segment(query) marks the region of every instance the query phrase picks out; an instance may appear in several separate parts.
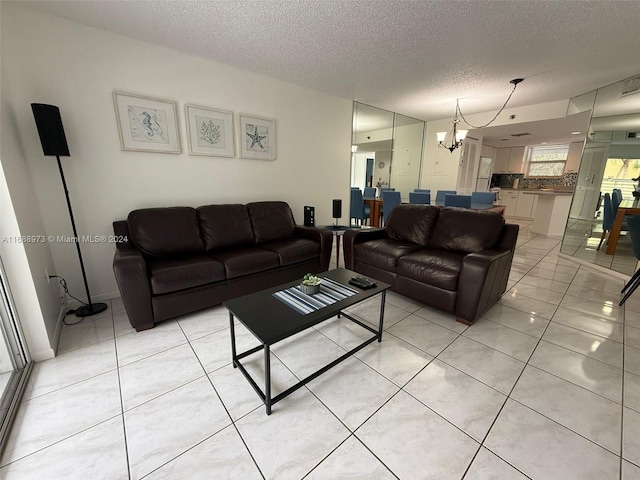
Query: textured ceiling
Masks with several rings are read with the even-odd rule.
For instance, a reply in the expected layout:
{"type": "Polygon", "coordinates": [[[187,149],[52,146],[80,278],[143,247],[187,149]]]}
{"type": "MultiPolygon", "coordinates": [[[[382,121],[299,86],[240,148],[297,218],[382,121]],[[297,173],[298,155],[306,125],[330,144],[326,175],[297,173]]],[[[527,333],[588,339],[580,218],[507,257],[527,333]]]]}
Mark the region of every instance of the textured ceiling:
{"type": "Polygon", "coordinates": [[[494,110],[501,106],[511,89],[510,80],[519,76],[526,79],[517,89],[509,106],[521,106],[565,99],[640,73],[640,1],[444,0],[311,0],[83,1],[50,1],[19,1],[23,6],[65,17],[82,23],[218,61],[346,98],[425,120],[445,118],[453,114],[456,97],[464,114],[494,110]]]}

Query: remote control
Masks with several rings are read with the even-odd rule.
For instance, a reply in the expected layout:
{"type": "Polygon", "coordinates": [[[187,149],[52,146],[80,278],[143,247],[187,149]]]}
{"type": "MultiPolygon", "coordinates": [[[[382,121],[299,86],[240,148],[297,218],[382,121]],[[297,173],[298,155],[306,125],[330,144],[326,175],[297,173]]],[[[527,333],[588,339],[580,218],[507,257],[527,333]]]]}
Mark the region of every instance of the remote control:
{"type": "Polygon", "coordinates": [[[374,288],[377,284],[373,281],[365,277],[359,276],[355,276],[357,277],[352,277],[349,281],[350,284],[362,289],[367,289],[374,288]]]}

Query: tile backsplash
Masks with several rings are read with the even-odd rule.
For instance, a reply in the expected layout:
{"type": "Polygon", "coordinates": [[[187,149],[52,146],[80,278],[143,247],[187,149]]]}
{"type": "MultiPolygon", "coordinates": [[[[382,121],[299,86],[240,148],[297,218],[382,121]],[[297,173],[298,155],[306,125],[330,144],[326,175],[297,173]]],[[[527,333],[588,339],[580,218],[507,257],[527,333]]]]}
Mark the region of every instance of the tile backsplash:
{"type": "Polygon", "coordinates": [[[546,187],[561,186],[575,187],[577,180],[578,173],[568,173],[559,178],[539,179],[541,178],[524,178],[524,174],[493,174],[491,180],[491,187],[509,188],[513,188],[514,180],[518,179],[518,188],[521,189],[546,187]]]}

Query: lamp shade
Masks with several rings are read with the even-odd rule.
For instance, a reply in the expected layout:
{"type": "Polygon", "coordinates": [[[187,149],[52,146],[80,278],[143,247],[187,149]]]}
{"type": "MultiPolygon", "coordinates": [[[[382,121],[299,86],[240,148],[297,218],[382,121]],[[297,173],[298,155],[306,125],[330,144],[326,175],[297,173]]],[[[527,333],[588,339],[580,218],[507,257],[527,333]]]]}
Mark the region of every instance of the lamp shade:
{"type": "Polygon", "coordinates": [[[447,132],[446,131],[444,132],[437,132],[436,134],[438,143],[439,142],[444,142],[446,137],[447,132]]]}
{"type": "Polygon", "coordinates": [[[58,107],[46,104],[32,103],[31,105],[44,155],[47,156],[70,156],[59,109],[58,107]]]}
{"type": "Polygon", "coordinates": [[[332,207],[333,213],[333,218],[336,219],[341,218],[342,212],[342,200],[340,199],[334,199],[333,202],[333,209],[332,207]]]}
{"type": "Polygon", "coordinates": [[[456,133],[456,141],[460,141],[466,138],[466,136],[468,132],[468,130],[457,130],[456,133]]]}

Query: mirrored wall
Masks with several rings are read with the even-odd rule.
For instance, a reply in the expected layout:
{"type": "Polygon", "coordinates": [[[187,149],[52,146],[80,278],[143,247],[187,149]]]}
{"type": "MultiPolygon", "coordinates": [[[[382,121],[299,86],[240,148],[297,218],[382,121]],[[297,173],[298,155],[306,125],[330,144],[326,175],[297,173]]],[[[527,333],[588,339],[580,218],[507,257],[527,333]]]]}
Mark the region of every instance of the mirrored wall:
{"type": "Polygon", "coordinates": [[[360,188],[363,192],[365,187],[376,187],[378,192],[382,188],[389,187],[401,192],[402,200],[408,200],[408,194],[419,186],[425,125],[424,121],[402,115],[354,101],[353,116],[351,179],[351,186],[360,188]]]}
{"type": "Polygon", "coordinates": [[[636,259],[632,251],[630,237],[623,231],[617,242],[604,243],[597,249],[603,236],[603,227],[612,228],[603,223],[605,219],[603,200],[606,193],[611,196],[614,189],[619,189],[622,194],[622,206],[633,206],[634,199],[633,192],[640,183],[631,179],[640,177],[640,90],[628,92],[634,86],[624,80],[571,99],[568,115],[592,109],[591,121],[581,160],[580,167],[571,207],[560,251],[577,259],[627,275],[633,274],[636,266],[636,259]]]}

